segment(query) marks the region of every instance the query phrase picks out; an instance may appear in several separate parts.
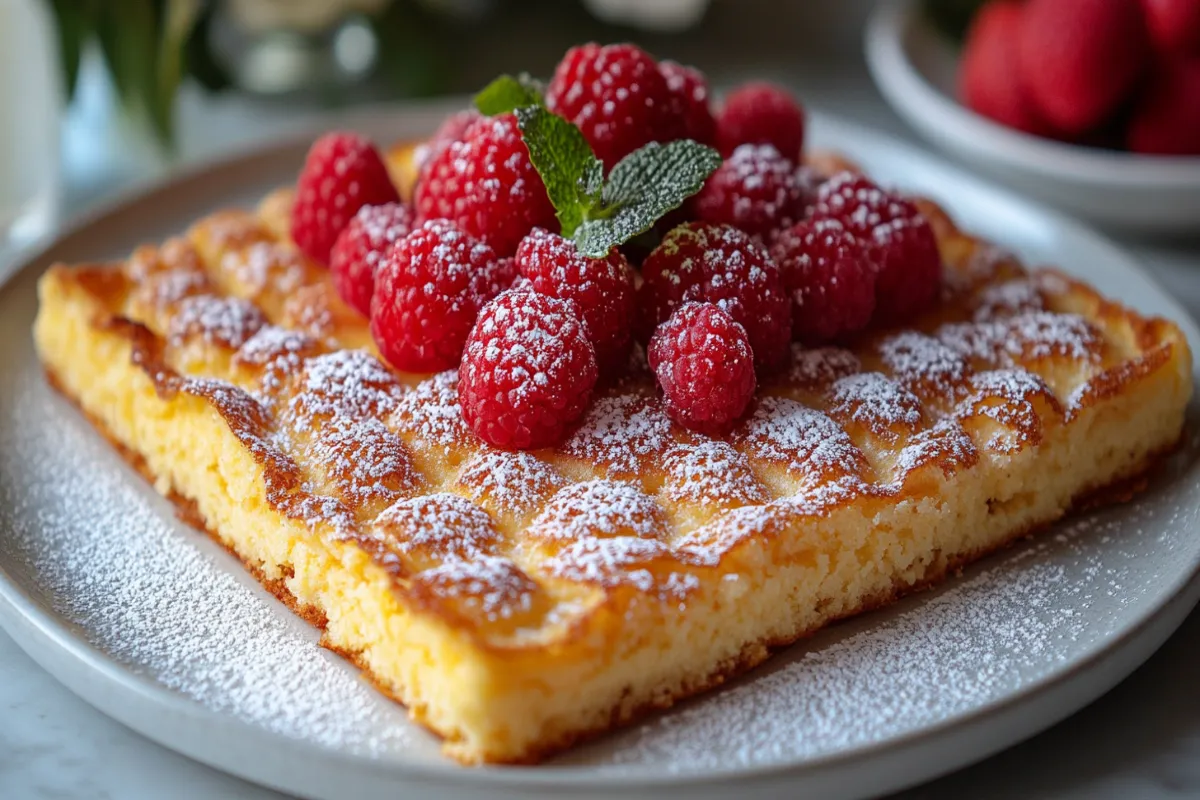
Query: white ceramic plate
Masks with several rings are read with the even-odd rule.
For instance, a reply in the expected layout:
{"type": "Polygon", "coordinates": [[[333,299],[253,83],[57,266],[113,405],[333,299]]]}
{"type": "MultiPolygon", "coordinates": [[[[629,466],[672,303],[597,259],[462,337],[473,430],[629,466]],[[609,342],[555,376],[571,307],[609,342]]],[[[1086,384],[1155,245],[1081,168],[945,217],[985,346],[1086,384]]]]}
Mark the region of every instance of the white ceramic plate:
{"type": "Polygon", "coordinates": [[[1021,133],[995,123],[969,110],[955,100],[959,53],[954,45],[933,29],[920,12],[918,0],[888,0],[878,5],[866,29],[866,52],[868,64],[877,86],[896,112],[925,138],[973,168],[1029,195],[1094,222],[1123,230],[1157,234],[1200,234],[1200,157],[1153,157],[1070,145],[1021,133]]]}
{"type": "MultiPolygon", "coordinates": [[[[901,788],[979,759],[1050,725],[1104,692],[1140,664],[1178,625],[1197,600],[1200,559],[1200,443],[1189,440],[1137,502],[1085,516],[982,562],[945,586],[825,631],[723,689],[537,767],[465,769],[443,760],[432,737],[409,723],[402,709],[374,692],[347,663],[317,647],[317,634],[260,588],[225,550],[174,519],[172,511],[44,381],[29,340],[37,277],[48,262],[120,257],[139,241],[157,240],[218,206],[252,202],[269,188],[295,178],[308,137],[211,165],[129,197],[69,230],[0,289],[0,624],[44,667],[99,709],[168,747],[250,780],[309,797],[385,798],[436,790],[441,797],[524,797],[546,795],[706,798],[787,795],[858,797],[901,788]]],[[[1060,263],[1140,309],[1176,318],[1195,342],[1200,335],[1181,309],[1118,250],[1080,226],[988,186],[911,148],[818,115],[813,122],[813,142],[842,149],[884,180],[930,194],[951,207],[962,222],[1034,259],[1060,263]]],[[[426,134],[439,118],[420,109],[339,119],[382,140],[426,134]]]]}

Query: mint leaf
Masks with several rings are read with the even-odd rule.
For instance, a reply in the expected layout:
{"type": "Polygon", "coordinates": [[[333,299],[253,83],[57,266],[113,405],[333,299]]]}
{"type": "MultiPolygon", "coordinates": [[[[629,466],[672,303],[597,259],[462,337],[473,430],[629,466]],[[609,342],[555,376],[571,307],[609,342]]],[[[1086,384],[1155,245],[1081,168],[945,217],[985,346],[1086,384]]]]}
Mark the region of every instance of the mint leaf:
{"type": "Polygon", "coordinates": [[[477,109],[486,116],[493,116],[513,111],[524,106],[540,106],[542,102],[542,93],[540,85],[527,74],[523,73],[518,76],[502,75],[494,80],[474,97],[474,103],[477,109]]]}
{"type": "Polygon", "coordinates": [[[521,132],[532,163],[542,179],[561,226],[563,236],[570,238],[580,226],[599,207],[603,180],[603,164],[597,159],[583,135],[575,125],[540,106],[525,106],[517,109],[516,114],[521,132]]]}
{"type": "Polygon", "coordinates": [[[605,257],[612,247],[623,243],[649,230],[656,221],[701,189],[707,179],[723,162],[716,150],[691,140],[678,140],[665,144],[651,143],[629,154],[614,167],[601,194],[599,208],[594,205],[585,212],[583,221],[573,233],[578,250],[588,257],[605,257]]]}

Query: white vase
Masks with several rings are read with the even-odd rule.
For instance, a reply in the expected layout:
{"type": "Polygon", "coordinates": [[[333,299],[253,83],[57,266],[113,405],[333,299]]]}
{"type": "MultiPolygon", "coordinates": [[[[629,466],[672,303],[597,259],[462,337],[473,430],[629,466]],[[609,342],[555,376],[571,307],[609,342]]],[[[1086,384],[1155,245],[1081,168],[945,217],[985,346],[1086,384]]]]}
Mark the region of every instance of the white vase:
{"type": "Polygon", "coordinates": [[[40,0],[0,0],[0,266],[6,248],[23,245],[41,236],[53,227],[57,219],[62,93],[55,33],[46,4],[40,0]]]}

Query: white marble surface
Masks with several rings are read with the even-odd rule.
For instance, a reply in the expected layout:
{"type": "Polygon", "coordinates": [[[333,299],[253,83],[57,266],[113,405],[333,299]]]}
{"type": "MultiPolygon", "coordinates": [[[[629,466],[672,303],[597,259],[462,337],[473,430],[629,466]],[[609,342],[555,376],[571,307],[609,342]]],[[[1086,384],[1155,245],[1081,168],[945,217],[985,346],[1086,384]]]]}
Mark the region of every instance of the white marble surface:
{"type": "MultiPolygon", "coordinates": [[[[982,763],[899,796],[908,800],[949,800],[953,798],[1137,798],[1144,800],[1200,796],[1200,684],[1194,677],[1200,654],[1200,612],[1194,612],[1179,632],[1140,670],[1100,701],[1043,734],[982,763]]],[[[0,798],[263,798],[280,796],[197,764],[138,736],[86,705],[33,663],[10,638],[0,632],[0,798]]],[[[294,115],[278,111],[266,114],[238,102],[207,103],[191,95],[183,107],[183,152],[189,157],[206,156],[235,143],[296,123],[294,115]]],[[[787,75],[811,105],[912,138],[877,96],[859,63],[840,69],[797,69],[787,75]]],[[[67,168],[74,177],[68,195],[79,209],[129,177],[144,176],[160,167],[151,159],[112,160],[111,146],[77,134],[67,168]]],[[[1124,243],[1200,318],[1200,241],[1172,246],[1124,243]]]]}

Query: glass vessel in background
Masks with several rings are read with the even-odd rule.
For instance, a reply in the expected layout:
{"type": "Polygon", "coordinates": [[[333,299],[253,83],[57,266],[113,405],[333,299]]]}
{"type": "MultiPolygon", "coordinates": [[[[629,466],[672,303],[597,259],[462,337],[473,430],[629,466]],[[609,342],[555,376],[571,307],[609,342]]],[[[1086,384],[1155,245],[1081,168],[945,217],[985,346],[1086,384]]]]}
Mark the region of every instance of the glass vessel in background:
{"type": "Polygon", "coordinates": [[[59,125],[62,89],[56,54],[56,38],[47,6],[42,0],[0,0],[0,271],[6,265],[6,254],[46,233],[57,221],[60,138],[59,125]]]}

